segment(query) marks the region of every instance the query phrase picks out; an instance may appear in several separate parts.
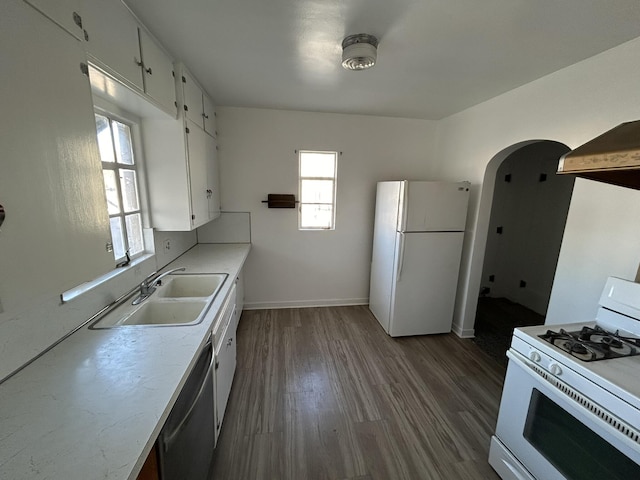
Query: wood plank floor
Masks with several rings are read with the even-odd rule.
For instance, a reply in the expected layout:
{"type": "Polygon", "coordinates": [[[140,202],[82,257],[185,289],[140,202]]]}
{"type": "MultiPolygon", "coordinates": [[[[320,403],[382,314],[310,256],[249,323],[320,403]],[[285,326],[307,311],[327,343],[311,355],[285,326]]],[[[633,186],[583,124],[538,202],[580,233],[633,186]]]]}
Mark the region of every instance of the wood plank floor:
{"type": "Polygon", "coordinates": [[[495,426],[505,369],[484,353],[470,340],[463,340],[452,334],[393,339],[385,334],[366,306],[345,307],[244,311],[238,329],[238,366],[212,469],[212,479],[239,480],[267,479],[280,480],[368,479],[372,480],[431,479],[499,479],[487,462],[489,441],[495,426]]]}

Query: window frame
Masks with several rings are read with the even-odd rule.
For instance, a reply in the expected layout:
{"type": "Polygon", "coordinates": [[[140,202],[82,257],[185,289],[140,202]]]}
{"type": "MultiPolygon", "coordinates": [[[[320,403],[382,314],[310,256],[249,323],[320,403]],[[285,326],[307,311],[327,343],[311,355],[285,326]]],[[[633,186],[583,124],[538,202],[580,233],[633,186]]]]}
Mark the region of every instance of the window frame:
{"type": "MultiPolygon", "coordinates": [[[[111,142],[114,152],[114,162],[103,162],[100,157],[102,171],[111,171],[115,172],[117,194],[121,212],[113,214],[108,212],[109,222],[114,218],[119,218],[123,235],[125,253],[130,252],[130,241],[126,226],[126,216],[138,214],[140,219],[142,245],[142,249],[138,252],[129,256],[129,262],[150,254],[149,247],[150,238],[148,232],[148,218],[143,163],[137,146],[140,141],[139,125],[141,120],[117,107],[109,105],[105,107],[94,105],[94,116],[99,115],[107,118],[110,124],[111,142]],[[133,164],[129,165],[117,162],[116,144],[114,136],[113,120],[129,127],[133,164]],[[135,173],[136,190],[138,203],[138,208],[130,211],[125,211],[119,170],[131,171],[135,173]]],[[[113,250],[116,266],[127,266],[127,260],[126,253],[120,257],[115,257],[115,247],[113,250]]],[[[106,186],[103,184],[106,200],[106,186]]],[[[112,244],[115,243],[112,234],[112,244]]]]}
{"type": "Polygon", "coordinates": [[[298,231],[332,231],[336,229],[337,192],[338,158],[342,153],[334,150],[298,150],[298,191],[299,195],[298,214],[298,231]],[[302,175],[302,159],[304,154],[332,154],[334,157],[334,173],[332,177],[311,177],[302,175]],[[303,180],[331,180],[333,185],[332,198],[331,203],[323,202],[303,202],[303,180]],[[302,226],[302,209],[303,205],[328,205],[332,206],[331,225],[328,227],[316,227],[302,226]]]}

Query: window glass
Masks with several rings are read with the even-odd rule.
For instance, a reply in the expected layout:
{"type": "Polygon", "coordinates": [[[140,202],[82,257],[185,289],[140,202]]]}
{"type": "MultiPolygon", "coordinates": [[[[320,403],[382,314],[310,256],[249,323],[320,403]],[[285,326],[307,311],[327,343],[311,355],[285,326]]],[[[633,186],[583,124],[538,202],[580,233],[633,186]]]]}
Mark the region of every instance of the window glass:
{"type": "Polygon", "coordinates": [[[337,164],[337,152],[299,151],[299,228],[305,230],[326,230],[335,228],[335,211],[337,164]]]}
{"type": "Polygon", "coordinates": [[[110,224],[111,230],[114,255],[116,259],[123,258],[125,255],[126,247],[125,249],[124,232],[122,226],[122,220],[120,216],[116,217],[110,218],[110,224]]]}
{"type": "Polygon", "coordinates": [[[95,116],[96,120],[97,136],[99,149],[102,162],[115,162],[115,157],[114,148],[109,119],[101,115],[97,114],[95,116]]]}
{"type": "Polygon", "coordinates": [[[113,247],[115,260],[119,262],[125,258],[127,252],[132,257],[145,251],[137,171],[132,142],[131,126],[104,115],[96,113],[95,117],[99,148],[101,157],[106,198],[111,230],[113,247]]]}
{"type": "Polygon", "coordinates": [[[129,241],[130,255],[134,255],[143,251],[144,247],[142,227],[141,215],[138,213],[125,216],[127,237],[129,241]]]}
{"type": "Polygon", "coordinates": [[[137,188],[136,172],[133,170],[120,169],[120,179],[124,210],[127,213],[140,209],[137,188]]]}
{"type": "Polygon", "coordinates": [[[128,165],[133,165],[134,161],[133,152],[131,142],[131,132],[129,126],[113,120],[115,148],[118,163],[128,165]]]}
{"type": "Polygon", "coordinates": [[[103,170],[104,181],[109,215],[117,214],[121,212],[117,185],[116,178],[116,172],[113,170],[103,170]]]}

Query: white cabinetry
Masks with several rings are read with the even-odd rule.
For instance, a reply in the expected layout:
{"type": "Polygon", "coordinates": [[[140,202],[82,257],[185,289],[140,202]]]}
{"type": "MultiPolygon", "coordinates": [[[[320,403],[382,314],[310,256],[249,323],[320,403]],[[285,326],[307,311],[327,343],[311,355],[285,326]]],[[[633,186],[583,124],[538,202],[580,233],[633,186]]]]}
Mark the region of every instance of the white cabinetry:
{"type": "Polygon", "coordinates": [[[236,280],[236,309],[235,324],[236,330],[243,310],[244,300],[244,286],[243,271],[241,270],[238,274],[236,280]]]}
{"type": "Polygon", "coordinates": [[[81,11],[83,0],[25,0],[30,4],[36,8],[67,31],[79,39],[84,39],[81,11]]]}
{"type": "Polygon", "coordinates": [[[141,91],[143,90],[143,81],[142,60],[140,51],[137,22],[128,9],[120,0],[86,0],[84,5],[83,24],[88,33],[88,40],[86,44],[87,51],[97,65],[127,82],[132,86],[141,91]]]}
{"type": "Polygon", "coordinates": [[[217,137],[215,111],[215,105],[211,99],[182,64],[177,64],[176,69],[179,73],[181,86],[178,86],[179,98],[179,102],[186,118],[190,119],[212,136],[217,137]]]}
{"type": "Polygon", "coordinates": [[[220,213],[218,167],[216,141],[190,120],[169,120],[149,118],[143,120],[143,138],[147,168],[148,187],[151,207],[151,223],[154,228],[165,231],[190,231],[218,217],[220,213]]]}
{"type": "Polygon", "coordinates": [[[174,116],[176,115],[176,105],[175,86],[172,61],[144,28],[140,26],[131,12],[120,0],[85,0],[83,25],[87,33],[86,49],[93,64],[127,86],[146,95],[155,103],[174,116]]]}
{"type": "Polygon", "coordinates": [[[218,439],[231,389],[236,367],[236,340],[235,317],[236,307],[235,303],[236,291],[234,286],[231,291],[218,328],[222,334],[214,335],[217,340],[215,348],[216,361],[215,378],[216,438],[218,439]]]}
{"type": "Polygon", "coordinates": [[[3,0],[0,18],[0,43],[3,47],[0,130],[0,144],[2,148],[2,171],[0,175],[0,203],[6,211],[6,218],[0,232],[0,297],[5,314],[14,313],[35,301],[58,297],[63,291],[95,278],[115,267],[113,255],[104,248],[111,239],[99,153],[97,148],[95,124],[89,81],[81,66],[86,61],[82,44],[34,9],[19,0],[3,0]]]}

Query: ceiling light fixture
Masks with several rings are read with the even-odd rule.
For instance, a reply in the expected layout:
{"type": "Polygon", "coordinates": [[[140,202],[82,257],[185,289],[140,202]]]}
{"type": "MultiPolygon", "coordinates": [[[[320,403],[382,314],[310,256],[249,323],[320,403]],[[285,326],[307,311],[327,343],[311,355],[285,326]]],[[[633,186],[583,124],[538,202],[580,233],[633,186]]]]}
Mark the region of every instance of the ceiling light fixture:
{"type": "Polygon", "coordinates": [[[346,37],[342,43],[343,52],[342,57],[342,66],[348,70],[362,70],[367,69],[375,65],[377,57],[377,51],[378,41],[376,37],[368,34],[354,34],[346,37]]]}

